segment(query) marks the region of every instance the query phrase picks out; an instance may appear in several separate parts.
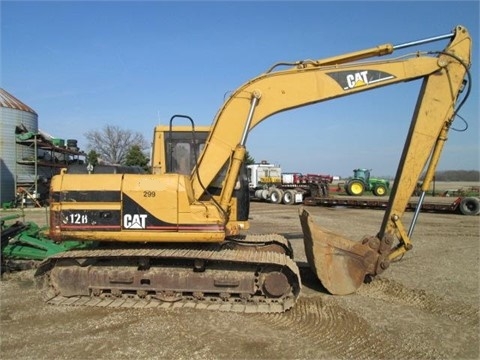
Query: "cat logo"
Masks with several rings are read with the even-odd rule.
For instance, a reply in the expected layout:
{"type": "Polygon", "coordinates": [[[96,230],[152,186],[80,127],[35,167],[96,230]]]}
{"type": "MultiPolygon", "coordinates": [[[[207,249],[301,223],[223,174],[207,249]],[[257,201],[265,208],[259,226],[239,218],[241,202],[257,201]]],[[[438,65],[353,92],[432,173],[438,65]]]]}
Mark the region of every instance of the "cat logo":
{"type": "Polygon", "coordinates": [[[362,70],[357,72],[345,71],[339,71],[328,73],[327,74],[332,78],[345,90],[354,89],[381,82],[393,79],[395,79],[394,75],[382,71],[374,70],[362,70]]]}
{"type": "Polygon", "coordinates": [[[124,228],[129,229],[145,229],[146,227],[146,221],[147,215],[145,214],[125,214],[123,219],[124,221],[124,228]]]}
{"type": "Polygon", "coordinates": [[[368,76],[367,78],[368,71],[364,70],[366,71],[358,72],[353,74],[349,74],[346,76],[346,80],[349,88],[353,88],[368,85],[368,76]]]}

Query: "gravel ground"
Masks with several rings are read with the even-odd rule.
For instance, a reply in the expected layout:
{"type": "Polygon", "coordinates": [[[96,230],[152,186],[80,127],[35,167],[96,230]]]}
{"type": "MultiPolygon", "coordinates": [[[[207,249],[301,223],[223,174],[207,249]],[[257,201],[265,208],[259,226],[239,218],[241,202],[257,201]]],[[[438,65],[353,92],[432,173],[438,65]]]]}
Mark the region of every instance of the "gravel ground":
{"type": "MultiPolygon", "coordinates": [[[[306,270],[302,276],[303,286],[300,298],[294,308],[282,314],[243,314],[184,309],[126,309],[56,306],[44,304],[33,280],[33,270],[4,275],[1,282],[0,307],[1,336],[0,355],[2,359],[216,359],[479,359],[480,250],[479,217],[450,214],[422,213],[413,236],[414,249],[369,284],[365,284],[353,295],[333,296],[326,293],[316,279],[306,270]]],[[[291,241],[298,264],[303,267],[305,259],[297,206],[286,206],[261,203],[251,203],[251,233],[280,233],[291,241]]],[[[378,230],[384,214],[381,210],[308,207],[317,223],[354,240],[360,240],[363,235],[374,235],[378,230]]],[[[43,225],[45,218],[44,210],[26,210],[27,218],[43,225]]],[[[403,224],[409,224],[413,214],[406,212],[403,224]]]]}

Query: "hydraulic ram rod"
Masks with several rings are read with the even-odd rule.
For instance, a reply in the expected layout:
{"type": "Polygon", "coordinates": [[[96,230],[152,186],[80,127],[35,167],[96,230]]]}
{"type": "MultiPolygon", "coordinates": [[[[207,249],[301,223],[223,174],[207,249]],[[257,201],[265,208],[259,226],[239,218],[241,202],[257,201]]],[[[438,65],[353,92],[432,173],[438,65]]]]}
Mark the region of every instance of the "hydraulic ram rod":
{"type": "Polygon", "coordinates": [[[439,41],[445,39],[452,38],[454,35],[454,33],[448,33],[450,34],[446,34],[428,38],[410,42],[405,43],[396,45],[393,46],[394,51],[395,50],[404,48],[418,45],[433,42],[439,41]]]}

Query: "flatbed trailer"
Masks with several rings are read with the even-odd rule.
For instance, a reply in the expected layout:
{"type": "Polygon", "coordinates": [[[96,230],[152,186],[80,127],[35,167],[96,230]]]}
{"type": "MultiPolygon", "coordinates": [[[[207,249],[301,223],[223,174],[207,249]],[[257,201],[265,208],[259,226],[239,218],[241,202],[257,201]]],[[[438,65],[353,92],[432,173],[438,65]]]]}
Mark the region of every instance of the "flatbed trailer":
{"type": "MultiPolygon", "coordinates": [[[[480,212],[480,201],[478,197],[440,197],[426,196],[422,205],[421,211],[426,212],[457,213],[463,215],[478,215],[480,212]]],[[[388,205],[389,197],[384,197],[364,196],[358,197],[335,195],[337,196],[319,197],[309,197],[304,200],[304,204],[309,206],[348,207],[358,208],[385,209],[388,205]]],[[[415,210],[419,202],[419,197],[412,197],[406,206],[406,210],[415,210]]]]}

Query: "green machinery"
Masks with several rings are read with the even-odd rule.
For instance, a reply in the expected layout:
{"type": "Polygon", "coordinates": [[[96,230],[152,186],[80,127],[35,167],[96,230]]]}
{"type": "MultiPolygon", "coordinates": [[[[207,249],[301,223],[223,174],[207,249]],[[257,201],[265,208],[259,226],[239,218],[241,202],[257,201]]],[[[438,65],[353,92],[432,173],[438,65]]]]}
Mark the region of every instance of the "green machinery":
{"type": "Polygon", "coordinates": [[[15,213],[0,218],[1,230],[1,272],[16,270],[20,270],[35,267],[36,263],[43,260],[52,255],[61,252],[73,249],[84,248],[93,244],[87,242],[73,241],[69,241],[57,243],[48,238],[43,232],[48,228],[42,228],[33,222],[25,222],[18,220],[23,214],[15,213]]]}
{"type": "Polygon", "coordinates": [[[345,184],[345,190],[349,195],[356,196],[360,196],[366,191],[370,191],[376,196],[385,196],[390,188],[390,183],[387,179],[376,178],[370,177],[370,170],[361,168],[353,170],[353,178],[349,179],[345,184]]]}

